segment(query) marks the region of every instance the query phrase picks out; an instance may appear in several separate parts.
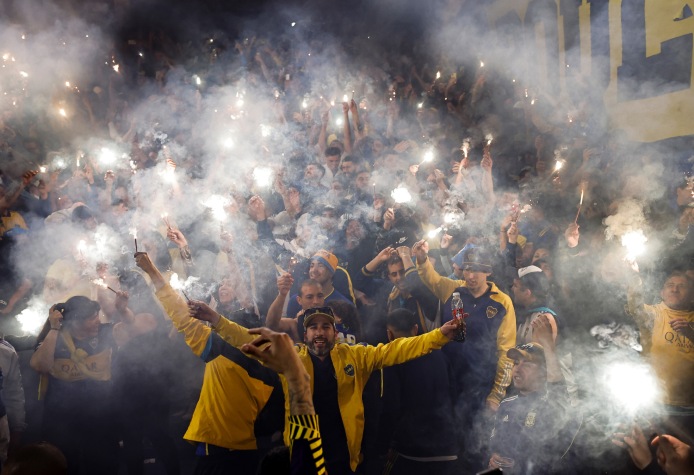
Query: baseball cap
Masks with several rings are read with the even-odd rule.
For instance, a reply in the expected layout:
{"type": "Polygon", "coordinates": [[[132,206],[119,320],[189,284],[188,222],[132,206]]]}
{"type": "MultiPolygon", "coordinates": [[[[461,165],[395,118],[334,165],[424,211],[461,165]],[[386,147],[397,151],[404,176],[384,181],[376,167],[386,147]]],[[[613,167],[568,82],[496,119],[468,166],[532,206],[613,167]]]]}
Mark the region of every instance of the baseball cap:
{"type": "Polygon", "coordinates": [[[330,307],[316,307],[305,310],[304,314],[304,318],[303,325],[305,329],[309,326],[312,320],[319,316],[327,317],[331,324],[335,325],[335,319],[333,311],[330,307]]]}
{"type": "Polygon", "coordinates": [[[550,283],[543,271],[537,266],[532,265],[518,269],[518,276],[523,286],[531,291],[534,295],[542,297],[547,295],[550,290],[550,283]]]}
{"type": "Polygon", "coordinates": [[[328,251],[323,249],[321,249],[314,254],[311,259],[313,261],[318,261],[329,269],[334,273],[338,266],[338,260],[336,256],[328,251]]]}
{"type": "Polygon", "coordinates": [[[509,358],[514,360],[521,359],[541,365],[545,366],[545,354],[544,349],[539,343],[532,343],[522,344],[508,350],[507,355],[509,358]]]}
{"type": "Polygon", "coordinates": [[[492,273],[492,268],[491,257],[487,251],[480,247],[469,244],[468,243],[452,260],[457,266],[465,270],[478,271],[492,273]]]}

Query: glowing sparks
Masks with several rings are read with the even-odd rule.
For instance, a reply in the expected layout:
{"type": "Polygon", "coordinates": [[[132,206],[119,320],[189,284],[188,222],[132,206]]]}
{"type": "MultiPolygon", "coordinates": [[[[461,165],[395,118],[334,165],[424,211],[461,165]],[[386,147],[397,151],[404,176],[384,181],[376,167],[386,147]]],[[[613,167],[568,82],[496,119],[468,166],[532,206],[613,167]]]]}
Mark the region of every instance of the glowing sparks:
{"type": "Polygon", "coordinates": [[[436,80],[439,80],[441,76],[441,72],[439,71],[437,71],[436,76],[436,80]]]}
{"type": "Polygon", "coordinates": [[[391,196],[396,203],[400,204],[407,203],[412,201],[412,197],[408,189],[400,185],[399,187],[391,191],[391,196]]]}
{"type": "Polygon", "coordinates": [[[102,147],[99,154],[99,162],[105,165],[109,165],[113,164],[117,160],[117,156],[115,152],[105,147],[102,147]]]}
{"type": "Polygon", "coordinates": [[[46,173],[47,169],[45,166],[41,166],[39,169],[41,173],[46,173]]]}
{"type": "Polygon", "coordinates": [[[630,231],[624,234],[621,239],[621,243],[626,249],[627,253],[625,258],[629,262],[633,262],[641,255],[645,252],[647,239],[642,230],[630,231]]]}
{"type": "Polygon", "coordinates": [[[269,126],[264,124],[260,124],[261,134],[261,136],[265,138],[270,136],[272,132],[272,128],[269,126]]]}
{"type": "Polygon", "coordinates": [[[134,238],[132,239],[137,239],[138,235],[137,230],[135,227],[133,227],[129,229],[129,234],[134,238]]]}
{"type": "Polygon", "coordinates": [[[227,215],[225,208],[230,204],[229,199],[223,196],[214,194],[210,196],[201,203],[210,210],[214,219],[218,221],[222,221],[226,219],[227,215]]]}
{"type": "Polygon", "coordinates": [[[78,244],[77,245],[77,251],[79,256],[82,257],[83,257],[86,251],[87,247],[86,241],[84,240],[79,240],[78,244]]]}
{"type": "Polygon", "coordinates": [[[117,291],[109,286],[108,285],[102,278],[97,278],[99,279],[93,279],[91,282],[97,286],[107,290],[111,290],[112,292],[117,293],[117,291]]]}
{"type": "Polygon", "coordinates": [[[71,83],[68,81],[66,81],[65,84],[66,87],[69,88],[71,87],[71,83]]]}
{"type": "Polygon", "coordinates": [[[491,133],[490,134],[486,134],[485,138],[486,140],[487,145],[490,145],[492,142],[494,137],[491,133]]]}
{"type": "Polygon", "coordinates": [[[461,148],[461,150],[465,158],[469,157],[468,156],[471,145],[471,140],[468,138],[463,141],[461,148]]]}
{"type": "Polygon", "coordinates": [[[173,273],[170,278],[170,282],[169,283],[171,287],[175,290],[183,290],[184,286],[183,282],[180,279],[177,273],[173,273]]]}
{"type": "Polygon", "coordinates": [[[617,362],[605,368],[603,380],[614,401],[630,414],[634,414],[642,410],[655,405],[659,399],[660,393],[657,380],[647,365],[626,362],[617,362]]]}
{"type": "Polygon", "coordinates": [[[336,126],[342,126],[344,123],[344,121],[342,117],[338,117],[335,121],[336,126]]]}
{"type": "Polygon", "coordinates": [[[273,170],[268,167],[256,167],[253,171],[253,178],[256,185],[260,187],[267,187],[271,185],[273,176],[273,170]]]}
{"type": "Polygon", "coordinates": [[[581,192],[579,206],[582,206],[584,197],[584,190],[582,187],[581,192]]]}
{"type": "Polygon", "coordinates": [[[19,73],[23,78],[27,78],[29,76],[27,72],[23,71],[20,71],[19,73]]]}
{"type": "Polygon", "coordinates": [[[486,64],[482,61],[480,61],[480,68],[483,68],[485,65],[486,64]]]}
{"type": "Polygon", "coordinates": [[[59,108],[58,112],[61,117],[65,118],[67,117],[67,113],[65,109],[63,108],[59,108]]]}
{"type": "Polygon", "coordinates": [[[438,227],[438,228],[431,230],[427,233],[427,237],[430,239],[432,239],[436,237],[443,229],[443,227],[438,227]]]}
{"type": "Polygon", "coordinates": [[[554,171],[556,172],[560,171],[563,167],[564,165],[564,161],[562,160],[557,160],[555,164],[555,166],[554,171]]]}
{"type": "Polygon", "coordinates": [[[296,23],[297,22],[292,22],[291,25],[291,27],[295,27],[296,23]]]}
{"type": "Polygon", "coordinates": [[[222,146],[226,149],[231,149],[234,147],[235,143],[233,139],[229,137],[228,137],[222,140],[222,146]]]}
{"type": "Polygon", "coordinates": [[[115,72],[118,73],[119,73],[119,66],[118,64],[114,64],[112,67],[115,72]]]}
{"type": "Polygon", "coordinates": [[[46,321],[49,308],[50,307],[37,297],[34,297],[23,311],[15,317],[21,326],[21,330],[25,333],[34,335],[38,334],[46,321]]]}
{"type": "Polygon", "coordinates": [[[423,102],[421,102],[417,104],[417,108],[420,109],[424,108],[423,107],[423,102]]]}
{"type": "Polygon", "coordinates": [[[308,107],[308,103],[307,99],[303,99],[301,105],[302,109],[307,109],[308,107]]]}
{"type": "Polygon", "coordinates": [[[343,102],[348,102],[349,100],[349,98],[347,94],[344,94],[343,97],[343,102]]]}
{"type": "Polygon", "coordinates": [[[422,162],[420,163],[425,163],[432,162],[434,159],[435,155],[433,150],[429,148],[423,155],[422,162]]]}

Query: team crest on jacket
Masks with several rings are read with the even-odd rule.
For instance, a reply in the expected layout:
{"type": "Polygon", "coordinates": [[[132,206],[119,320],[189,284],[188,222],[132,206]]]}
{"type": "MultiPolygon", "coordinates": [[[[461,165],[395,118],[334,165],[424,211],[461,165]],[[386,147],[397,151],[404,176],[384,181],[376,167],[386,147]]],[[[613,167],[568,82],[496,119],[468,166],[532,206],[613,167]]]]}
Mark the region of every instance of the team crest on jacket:
{"type": "Polygon", "coordinates": [[[498,311],[495,307],[491,306],[488,306],[486,309],[486,314],[487,318],[491,319],[492,318],[498,313],[498,311]]]}
{"type": "Polygon", "coordinates": [[[528,427],[533,427],[535,423],[536,413],[533,411],[527,414],[525,422],[525,426],[528,427]]]}
{"type": "Polygon", "coordinates": [[[349,364],[344,367],[344,371],[346,375],[350,376],[354,376],[355,371],[353,365],[349,364]]]}

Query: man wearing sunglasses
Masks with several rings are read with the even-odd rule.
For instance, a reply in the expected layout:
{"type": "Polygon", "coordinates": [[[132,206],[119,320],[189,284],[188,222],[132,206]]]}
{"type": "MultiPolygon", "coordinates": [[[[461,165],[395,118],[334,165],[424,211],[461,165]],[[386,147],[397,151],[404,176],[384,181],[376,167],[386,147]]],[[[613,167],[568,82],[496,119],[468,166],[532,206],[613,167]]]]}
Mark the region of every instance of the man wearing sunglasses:
{"type": "MultiPolygon", "coordinates": [[[[362,398],[364,387],[371,373],[381,368],[406,362],[441,348],[452,339],[458,330],[458,324],[452,320],[441,327],[423,335],[409,338],[400,338],[388,344],[375,346],[363,345],[350,345],[336,342],[335,318],[330,307],[308,308],[304,313],[304,344],[296,346],[299,357],[311,377],[314,405],[319,418],[327,469],[330,475],[352,474],[356,471],[361,459],[360,453],[364,427],[364,408],[362,398]]],[[[255,336],[246,329],[222,317],[202,302],[191,301],[189,308],[191,316],[211,323],[214,331],[232,346],[239,347],[254,340],[255,336]]],[[[292,394],[286,393],[286,397],[291,405],[292,394]]]]}

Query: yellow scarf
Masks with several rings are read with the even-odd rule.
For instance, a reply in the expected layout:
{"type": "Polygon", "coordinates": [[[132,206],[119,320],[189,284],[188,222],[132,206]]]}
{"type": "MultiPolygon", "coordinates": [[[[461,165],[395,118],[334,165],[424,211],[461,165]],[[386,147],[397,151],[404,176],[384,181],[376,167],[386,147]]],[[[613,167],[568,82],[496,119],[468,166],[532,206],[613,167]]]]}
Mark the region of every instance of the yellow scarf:
{"type": "MultiPolygon", "coordinates": [[[[50,374],[57,379],[68,382],[72,382],[87,379],[91,379],[97,381],[109,381],[111,378],[111,363],[112,349],[108,348],[99,353],[94,355],[90,355],[82,349],[76,347],[69,331],[63,330],[60,334],[70,354],[70,358],[59,358],[55,359],[50,374]]],[[[48,378],[46,374],[42,374],[40,379],[39,388],[39,399],[43,399],[47,390],[48,382],[48,378]]]]}

